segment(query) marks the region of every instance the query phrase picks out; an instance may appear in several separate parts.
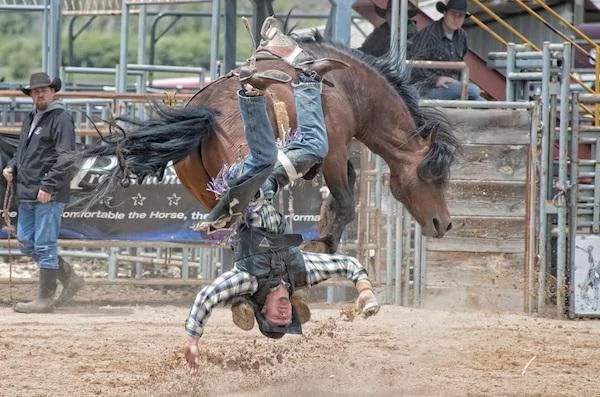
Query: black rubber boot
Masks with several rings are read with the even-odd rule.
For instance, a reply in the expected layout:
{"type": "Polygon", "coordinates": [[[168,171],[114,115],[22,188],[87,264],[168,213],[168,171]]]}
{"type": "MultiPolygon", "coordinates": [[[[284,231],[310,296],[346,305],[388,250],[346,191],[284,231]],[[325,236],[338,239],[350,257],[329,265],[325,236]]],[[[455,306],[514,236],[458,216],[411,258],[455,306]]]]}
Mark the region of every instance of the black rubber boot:
{"type": "Polygon", "coordinates": [[[63,287],[62,291],[58,297],[54,302],[54,306],[59,306],[64,304],[71,300],[73,297],[85,284],[84,278],[75,273],[72,266],[61,257],[59,257],[59,264],[58,279],[63,287]]]}
{"type": "Polygon", "coordinates": [[[16,304],[14,308],[15,311],[21,313],[49,313],[54,311],[53,299],[57,286],[57,282],[58,270],[54,269],[40,269],[38,296],[34,301],[26,303],[21,302],[16,304]]]}

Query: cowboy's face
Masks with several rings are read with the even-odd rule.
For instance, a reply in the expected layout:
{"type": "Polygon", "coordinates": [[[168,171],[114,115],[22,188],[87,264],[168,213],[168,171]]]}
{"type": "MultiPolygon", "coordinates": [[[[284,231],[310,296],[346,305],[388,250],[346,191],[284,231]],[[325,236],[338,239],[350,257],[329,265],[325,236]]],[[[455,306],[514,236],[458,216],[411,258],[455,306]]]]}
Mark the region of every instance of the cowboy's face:
{"type": "Polygon", "coordinates": [[[466,13],[454,10],[447,10],[444,14],[443,22],[447,29],[448,30],[453,32],[461,28],[464,22],[466,13]]]}
{"type": "Polygon", "coordinates": [[[39,88],[35,88],[31,90],[31,97],[36,108],[41,111],[46,110],[48,106],[55,98],[55,90],[50,87],[41,87],[39,88]]]}
{"type": "Polygon", "coordinates": [[[289,293],[287,289],[284,285],[280,285],[275,288],[267,295],[263,309],[265,318],[270,325],[277,326],[286,326],[290,324],[292,320],[292,308],[289,297],[289,293]]]}

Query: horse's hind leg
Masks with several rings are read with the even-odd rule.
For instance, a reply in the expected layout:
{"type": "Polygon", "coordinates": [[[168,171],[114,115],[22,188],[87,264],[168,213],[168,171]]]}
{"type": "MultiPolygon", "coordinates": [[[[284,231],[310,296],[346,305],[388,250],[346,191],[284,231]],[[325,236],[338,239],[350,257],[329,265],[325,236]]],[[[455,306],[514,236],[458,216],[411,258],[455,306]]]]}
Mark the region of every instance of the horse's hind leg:
{"type": "Polygon", "coordinates": [[[332,161],[328,158],[324,165],[323,171],[326,183],[330,191],[330,195],[323,203],[321,209],[321,217],[319,225],[320,238],[304,245],[303,249],[307,251],[317,252],[332,253],[336,252],[343,232],[346,226],[355,219],[354,186],[356,179],[356,174],[354,168],[351,163],[344,158],[347,163],[347,167],[334,167],[342,161],[332,161]]]}

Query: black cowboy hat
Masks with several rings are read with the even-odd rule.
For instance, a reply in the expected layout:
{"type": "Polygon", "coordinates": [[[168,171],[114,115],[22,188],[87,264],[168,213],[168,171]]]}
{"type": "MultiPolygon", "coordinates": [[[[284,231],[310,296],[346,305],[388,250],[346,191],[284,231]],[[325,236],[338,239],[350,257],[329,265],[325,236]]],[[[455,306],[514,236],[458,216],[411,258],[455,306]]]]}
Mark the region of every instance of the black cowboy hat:
{"type": "MultiPolygon", "coordinates": [[[[381,1],[377,2],[373,2],[373,4],[375,12],[380,18],[385,19],[388,11],[388,7],[389,8],[391,13],[391,5],[389,1],[385,4],[381,4],[380,5],[381,1]],[[384,7],[380,6],[383,5],[384,7]]],[[[410,3],[409,2],[408,9],[408,19],[412,18],[418,14],[418,10],[410,3]]]]}
{"type": "Polygon", "coordinates": [[[29,85],[20,87],[21,91],[27,96],[31,96],[31,91],[36,88],[49,87],[53,88],[55,91],[59,91],[61,89],[62,85],[60,78],[51,79],[47,74],[42,72],[38,72],[31,75],[29,85]]]}
{"type": "Polygon", "coordinates": [[[255,307],[255,318],[257,322],[260,332],[265,336],[272,339],[278,339],[282,338],[286,334],[302,334],[302,328],[301,323],[300,316],[298,312],[294,306],[292,306],[292,320],[290,324],[286,326],[277,326],[269,324],[261,310],[260,311],[256,305],[255,307]]]}
{"type": "Polygon", "coordinates": [[[470,13],[468,13],[467,0],[450,0],[446,3],[441,1],[436,3],[436,7],[437,11],[443,14],[444,13],[449,10],[457,11],[464,13],[466,17],[470,16],[470,13]]]}

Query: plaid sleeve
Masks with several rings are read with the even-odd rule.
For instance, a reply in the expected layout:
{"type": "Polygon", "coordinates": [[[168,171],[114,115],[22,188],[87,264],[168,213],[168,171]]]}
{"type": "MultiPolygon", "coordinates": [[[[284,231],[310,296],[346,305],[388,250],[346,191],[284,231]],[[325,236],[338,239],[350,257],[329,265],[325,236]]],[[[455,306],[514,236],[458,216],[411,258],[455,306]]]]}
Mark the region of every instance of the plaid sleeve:
{"type": "Polygon", "coordinates": [[[356,258],[350,256],[335,254],[336,255],[302,252],[306,269],[307,284],[310,286],[317,284],[334,276],[340,276],[351,280],[355,283],[360,280],[368,278],[368,274],[365,268],[360,264],[356,258]]]}
{"type": "Polygon", "coordinates": [[[282,214],[270,203],[264,200],[259,206],[248,214],[246,218],[246,221],[250,226],[262,228],[272,233],[280,234],[285,231],[286,222],[282,214]]]}
{"type": "Polygon", "coordinates": [[[219,303],[227,300],[235,296],[250,294],[256,293],[258,286],[256,278],[245,272],[234,269],[224,273],[213,281],[211,285],[202,288],[197,295],[191,308],[185,324],[185,328],[188,334],[192,336],[201,336],[205,325],[210,315],[212,308],[219,303]]]}

